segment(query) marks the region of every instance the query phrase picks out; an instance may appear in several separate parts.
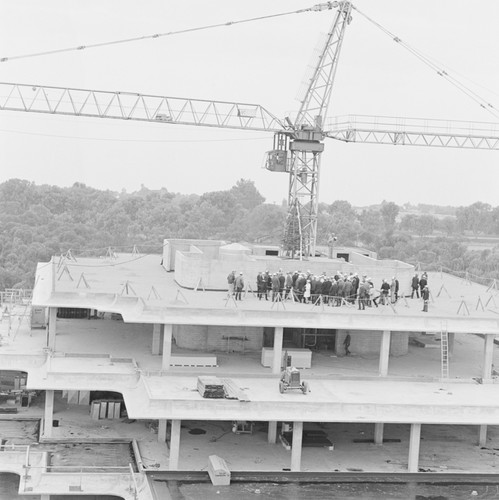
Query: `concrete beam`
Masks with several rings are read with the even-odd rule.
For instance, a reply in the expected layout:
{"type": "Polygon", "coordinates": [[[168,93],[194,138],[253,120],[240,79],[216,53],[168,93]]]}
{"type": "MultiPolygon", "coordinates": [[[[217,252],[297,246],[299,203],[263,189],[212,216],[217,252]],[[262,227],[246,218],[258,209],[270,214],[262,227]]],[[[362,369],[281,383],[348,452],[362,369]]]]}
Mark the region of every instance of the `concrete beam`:
{"type": "Polygon", "coordinates": [[[283,327],[275,327],[274,332],[274,342],[273,353],[272,374],[279,374],[281,370],[282,351],[283,339],[283,327]]]}
{"type": "Polygon", "coordinates": [[[384,423],[375,423],[374,426],[374,444],[378,445],[382,445],[383,443],[384,423]]]}
{"type": "Polygon", "coordinates": [[[493,356],[494,342],[495,334],[485,334],[484,337],[484,351],[483,370],[482,377],[484,382],[492,382],[492,372],[493,356]]]}
{"type": "Polygon", "coordinates": [[[303,422],[293,422],[292,444],[291,457],[291,471],[300,471],[301,469],[302,440],[303,432],[303,422]]]}
{"type": "Polygon", "coordinates": [[[45,393],[44,422],[43,420],[43,437],[52,437],[53,422],[54,400],[54,390],[46,390],[45,393]]]}
{"type": "Polygon", "coordinates": [[[164,327],[163,346],[162,367],[162,371],[166,371],[170,369],[171,354],[172,342],[172,338],[173,324],[165,324],[164,327]]]}
{"type": "Polygon", "coordinates": [[[276,443],[277,433],[277,421],[269,421],[268,424],[268,443],[270,444],[274,444],[276,443]]]}
{"type": "Polygon", "coordinates": [[[415,423],[411,424],[410,437],[409,449],[408,466],[408,472],[413,473],[418,472],[419,456],[420,445],[421,429],[421,423],[413,424],[415,423]]]}
{"type": "Polygon", "coordinates": [[[47,342],[47,347],[51,349],[51,350],[55,350],[56,342],[56,329],[57,311],[57,307],[49,307],[48,316],[47,342]]]}
{"type": "Polygon", "coordinates": [[[152,354],[155,355],[159,355],[160,353],[161,330],[161,326],[159,323],[155,323],[153,326],[152,341],[152,354]]]}
{"type": "Polygon", "coordinates": [[[388,330],[384,330],[382,333],[380,352],[379,367],[379,375],[384,377],[388,375],[389,359],[390,348],[391,332],[388,330]]]}
{"type": "Polygon", "coordinates": [[[478,447],[484,447],[486,446],[487,434],[487,425],[480,425],[479,428],[478,447]]]}
{"type": "Polygon", "coordinates": [[[180,443],[181,420],[172,420],[171,423],[170,449],[169,460],[169,470],[177,470],[179,465],[180,443]]]}

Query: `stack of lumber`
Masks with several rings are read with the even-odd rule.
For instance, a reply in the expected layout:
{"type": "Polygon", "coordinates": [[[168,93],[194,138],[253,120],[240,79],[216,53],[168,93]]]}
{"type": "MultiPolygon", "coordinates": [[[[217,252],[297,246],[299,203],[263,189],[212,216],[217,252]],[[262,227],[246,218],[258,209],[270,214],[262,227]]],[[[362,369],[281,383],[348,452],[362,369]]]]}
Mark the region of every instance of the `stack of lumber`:
{"type": "Polygon", "coordinates": [[[225,393],[224,384],[222,380],[216,377],[211,377],[208,376],[204,377],[198,377],[197,384],[197,388],[200,395],[205,398],[225,398],[225,393]]]}
{"type": "Polygon", "coordinates": [[[250,400],[247,394],[242,390],[238,386],[232,379],[228,378],[223,378],[222,381],[224,385],[226,396],[224,396],[228,399],[236,399],[243,402],[249,402],[250,400]]]}

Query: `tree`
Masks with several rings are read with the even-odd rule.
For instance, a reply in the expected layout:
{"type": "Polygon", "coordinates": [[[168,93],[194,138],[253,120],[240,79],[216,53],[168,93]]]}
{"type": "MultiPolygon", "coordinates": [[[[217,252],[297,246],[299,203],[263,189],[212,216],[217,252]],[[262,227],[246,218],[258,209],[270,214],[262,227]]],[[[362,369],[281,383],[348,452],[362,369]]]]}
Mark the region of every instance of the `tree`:
{"type": "Polygon", "coordinates": [[[284,224],[286,216],[286,210],[280,206],[272,204],[260,204],[246,216],[248,232],[248,238],[252,241],[269,241],[275,243],[280,243],[282,239],[284,224]]]}
{"type": "Polygon", "coordinates": [[[467,207],[459,207],[456,214],[457,219],[457,223],[461,230],[467,230],[472,231],[474,236],[481,232],[486,232],[488,228],[492,225],[493,216],[492,207],[488,204],[481,202],[477,202],[467,207]]]}
{"type": "Polygon", "coordinates": [[[236,182],[236,185],[231,188],[230,193],[233,194],[238,204],[242,205],[246,210],[251,210],[265,202],[265,199],[258,191],[255,186],[253,181],[244,179],[241,179],[236,182]]]}
{"type": "Polygon", "coordinates": [[[453,217],[448,216],[444,218],[438,223],[438,227],[449,237],[453,235],[456,231],[456,219],[453,217]]]}
{"type": "Polygon", "coordinates": [[[380,211],[371,209],[366,209],[362,211],[360,218],[360,222],[362,229],[361,238],[365,244],[370,245],[376,245],[381,239],[384,227],[383,220],[380,211]]]}
{"type": "Polygon", "coordinates": [[[414,214],[408,214],[404,216],[403,216],[400,222],[400,229],[404,231],[407,231],[412,233],[416,231],[416,222],[418,218],[418,216],[414,214]]]}
{"type": "Polygon", "coordinates": [[[330,235],[334,232],[338,240],[339,244],[348,245],[352,245],[357,244],[358,236],[361,232],[361,228],[358,219],[357,214],[349,202],[344,200],[337,200],[330,205],[320,205],[318,220],[318,239],[323,244],[327,244],[330,235]]]}
{"type": "Polygon", "coordinates": [[[383,221],[385,232],[387,235],[393,233],[396,223],[396,219],[400,209],[398,205],[393,202],[387,202],[384,200],[381,205],[380,211],[383,221]]]}
{"type": "Polygon", "coordinates": [[[422,237],[430,235],[434,231],[436,223],[435,217],[428,215],[421,215],[416,219],[415,224],[415,230],[418,235],[422,237]]]}

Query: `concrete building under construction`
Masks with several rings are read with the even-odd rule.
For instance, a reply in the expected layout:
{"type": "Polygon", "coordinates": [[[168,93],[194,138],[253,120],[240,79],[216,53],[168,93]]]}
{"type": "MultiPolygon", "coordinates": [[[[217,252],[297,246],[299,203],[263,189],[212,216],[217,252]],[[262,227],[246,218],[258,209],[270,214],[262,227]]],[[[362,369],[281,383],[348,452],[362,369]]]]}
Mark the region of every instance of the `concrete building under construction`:
{"type": "Polygon", "coordinates": [[[233,470],[341,471],[354,468],[372,452],[372,461],[362,470],[412,472],[439,466],[435,460],[429,466],[428,456],[455,449],[455,440],[440,437],[448,432],[463,435],[463,428],[476,430],[476,436],[459,442],[477,472],[493,472],[492,461],[473,458],[494,439],[499,416],[494,365],[494,340],[499,331],[497,283],[485,286],[441,272],[429,273],[430,296],[428,312],[422,312],[422,300],[410,298],[411,277],[420,270],[400,261],[378,260],[373,253],[337,247],[332,258],[318,257],[300,261],[280,257],[278,249],[217,241],[165,240],[162,255],[144,255],[135,248],[131,254],[116,254],[110,249],[102,257],[82,258],[68,254],[38,265],[32,299],[9,301],[4,298],[0,349],[2,425],[12,428],[11,434],[1,432],[0,471],[19,474],[19,492],[42,499],[72,494],[116,498],[160,498],[155,480],[164,471],[205,469],[223,463],[233,470]],[[379,286],[381,280],[396,277],[401,285],[398,301],[359,311],[356,300],[333,307],[321,298],[306,304],[295,300],[293,294],[274,301],[257,297],[256,275],[263,270],[331,275],[337,273],[367,275],[379,286]],[[280,391],[281,373],[291,364],[310,390],[280,391]],[[246,283],[240,302],[227,290],[227,274],[233,270],[243,274],[246,283]],[[352,432],[360,434],[350,441],[365,447],[352,458],[342,432],[351,437],[352,432]],[[227,429],[231,438],[208,437],[217,428],[222,437],[227,429]],[[222,387],[222,393],[208,398],[211,387],[222,387]]]}

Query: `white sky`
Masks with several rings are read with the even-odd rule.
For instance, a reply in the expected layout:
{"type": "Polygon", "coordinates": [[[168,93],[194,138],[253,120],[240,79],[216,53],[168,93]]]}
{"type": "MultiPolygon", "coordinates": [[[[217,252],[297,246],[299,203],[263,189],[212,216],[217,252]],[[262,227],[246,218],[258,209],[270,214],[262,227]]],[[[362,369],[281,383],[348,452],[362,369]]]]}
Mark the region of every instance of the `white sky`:
{"type": "MultiPolygon", "coordinates": [[[[92,89],[128,91],[161,95],[258,103],[280,118],[298,110],[297,98],[320,35],[325,34],[333,21],[334,11],[303,14],[134,43],[0,63],[0,81],[92,89]]],[[[173,192],[196,193],[230,188],[239,178],[252,178],[268,202],[278,202],[287,197],[288,175],[264,171],[264,153],[272,147],[272,134],[267,133],[19,113],[0,111],[0,183],[12,177],[67,187],[78,181],[100,189],[135,191],[143,184],[152,189],[164,187],[173,192]]],[[[0,0],[0,57],[10,56],[231,21],[313,6],[314,0],[190,1],[150,0],[86,0],[0,0]]],[[[479,200],[498,206],[499,152],[341,143],[327,139],[322,161],[320,199],[327,203],[343,198],[359,206],[383,201],[467,205],[479,200]]],[[[499,122],[355,12],[346,33],[328,115],[361,114],[499,122]]],[[[496,94],[477,86],[472,87],[499,108],[498,1],[430,0],[409,1],[357,0],[354,5],[411,45],[488,89],[498,89],[496,94]]]]}

